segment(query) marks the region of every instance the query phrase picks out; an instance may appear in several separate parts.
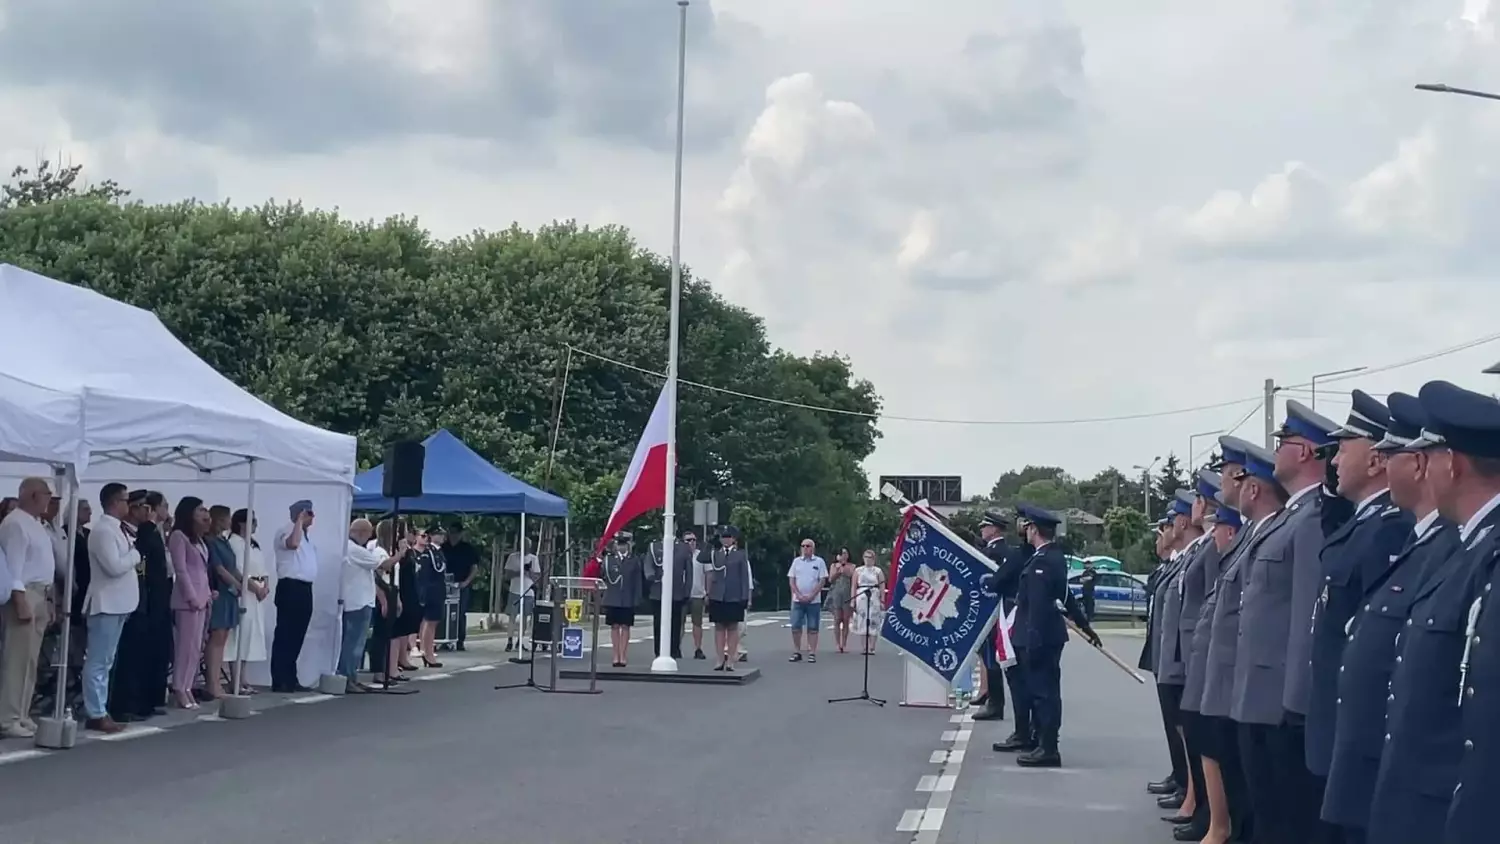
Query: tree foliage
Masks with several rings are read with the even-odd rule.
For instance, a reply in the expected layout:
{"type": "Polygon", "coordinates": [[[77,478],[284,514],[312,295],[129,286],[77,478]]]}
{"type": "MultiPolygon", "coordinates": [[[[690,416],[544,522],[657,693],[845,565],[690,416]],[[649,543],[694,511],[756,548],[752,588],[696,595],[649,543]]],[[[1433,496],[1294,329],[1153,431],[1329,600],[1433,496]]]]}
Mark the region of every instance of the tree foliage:
{"type": "MultiPolygon", "coordinates": [[[[119,204],[126,193],[111,181],[82,189],[77,168],[18,170],[0,215],[0,259],[153,311],[191,349],[226,376],[276,407],[309,423],[359,436],[362,465],[377,463],[384,443],[445,427],[506,471],[569,498],[580,546],[600,531],[662,380],[567,349],[573,347],[650,371],[665,369],[669,266],[619,227],[594,229],[567,223],[436,240],[411,217],[364,223],[292,203],[243,208],[187,202],[167,205],[119,204]],[[568,380],[555,460],[547,459],[565,364],[568,380]]],[[[718,296],[706,282],[683,273],[681,378],[807,405],[836,407],[852,414],[830,414],[747,400],[683,385],[679,392],[678,514],[690,514],[693,498],[718,498],[725,518],[742,527],[764,580],[779,581],[798,538],[807,534],[827,544],[889,547],[899,517],[891,505],[871,501],[861,464],[880,437],[872,416],[881,405],[874,388],[838,356],[799,357],[772,349],[760,318],[718,296]]],[[[640,527],[660,533],[659,514],[640,527]]]]}
{"type": "Polygon", "coordinates": [[[1155,495],[1163,502],[1163,506],[1170,504],[1177,491],[1187,486],[1183,470],[1175,453],[1169,453],[1157,476],[1155,495]]]}

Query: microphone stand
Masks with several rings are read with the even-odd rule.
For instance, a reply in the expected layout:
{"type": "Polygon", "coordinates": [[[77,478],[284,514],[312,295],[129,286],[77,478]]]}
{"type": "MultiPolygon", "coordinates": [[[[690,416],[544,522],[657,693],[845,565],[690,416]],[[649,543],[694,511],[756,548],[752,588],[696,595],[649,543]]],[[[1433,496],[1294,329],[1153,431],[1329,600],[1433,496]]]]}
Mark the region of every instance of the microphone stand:
{"type": "MultiPolygon", "coordinates": [[[[527,678],[523,682],[496,685],[493,690],[505,690],[515,688],[527,688],[543,691],[553,691],[535,682],[536,659],[535,624],[530,626],[531,646],[528,657],[513,657],[508,661],[515,665],[523,662],[530,665],[527,678]]],[[[526,604],[525,597],[529,594],[533,596],[533,611],[535,607],[535,583],[524,589],[518,603],[518,625],[525,629],[525,610],[526,604]]],[[[518,636],[518,649],[525,641],[524,637],[518,636]]]]}
{"type": "MultiPolygon", "coordinates": [[[[873,651],[873,647],[864,647],[863,652],[863,683],[861,693],[854,696],[840,697],[828,699],[828,704],[858,701],[865,701],[883,707],[887,701],[883,699],[872,697],[869,688],[869,673],[870,657],[873,651]]],[[[868,605],[874,601],[873,593],[881,588],[879,584],[870,586],[857,588],[857,592],[862,593],[868,605]]],[[[868,624],[865,629],[868,630],[868,624]]]]}

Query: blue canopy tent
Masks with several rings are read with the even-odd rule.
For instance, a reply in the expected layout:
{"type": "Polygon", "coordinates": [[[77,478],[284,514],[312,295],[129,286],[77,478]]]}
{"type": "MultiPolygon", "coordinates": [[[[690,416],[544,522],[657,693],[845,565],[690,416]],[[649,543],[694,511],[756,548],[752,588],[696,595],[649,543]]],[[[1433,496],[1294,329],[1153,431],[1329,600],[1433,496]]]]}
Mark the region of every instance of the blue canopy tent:
{"type": "MultiPolygon", "coordinates": [[[[572,571],[568,502],[561,497],[535,488],[500,470],[444,428],[424,440],[426,452],[423,473],[423,496],[400,499],[401,513],[492,515],[516,515],[520,517],[519,535],[525,539],[527,516],[563,519],[568,573],[572,571]]],[[[384,465],[379,465],[354,477],[355,492],[352,509],[358,511],[391,511],[396,503],[383,495],[384,465]]],[[[494,615],[498,609],[494,604],[501,590],[492,587],[490,614],[494,615]]],[[[494,584],[497,560],[492,560],[490,583],[494,584]]]]}

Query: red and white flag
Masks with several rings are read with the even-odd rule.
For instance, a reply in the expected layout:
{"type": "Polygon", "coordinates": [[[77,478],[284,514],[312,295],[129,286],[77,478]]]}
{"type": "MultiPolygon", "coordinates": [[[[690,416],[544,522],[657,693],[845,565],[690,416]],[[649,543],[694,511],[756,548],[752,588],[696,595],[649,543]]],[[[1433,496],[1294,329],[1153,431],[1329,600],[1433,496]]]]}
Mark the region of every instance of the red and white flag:
{"type": "MultiPolygon", "coordinates": [[[[668,394],[664,387],[657,401],[627,470],[623,483],[590,564],[593,568],[612,537],[633,520],[655,509],[665,507],[665,489],[667,469],[668,409],[668,394]]],[[[590,575],[586,569],[585,576],[598,576],[590,575]]]]}
{"type": "Polygon", "coordinates": [[[1015,617],[1015,611],[1014,606],[1009,613],[1002,613],[996,625],[996,631],[994,645],[999,666],[1008,667],[1017,662],[1009,633],[1015,617]]]}

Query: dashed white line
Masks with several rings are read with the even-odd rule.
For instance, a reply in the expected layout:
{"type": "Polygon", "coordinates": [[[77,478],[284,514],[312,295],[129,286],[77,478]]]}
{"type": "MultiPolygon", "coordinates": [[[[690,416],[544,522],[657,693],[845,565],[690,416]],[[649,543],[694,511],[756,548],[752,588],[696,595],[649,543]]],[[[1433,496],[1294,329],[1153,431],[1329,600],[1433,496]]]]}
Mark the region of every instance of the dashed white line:
{"type": "Polygon", "coordinates": [[[131,727],[117,733],[97,736],[99,741],[123,741],[166,732],[165,728],[156,726],[143,726],[139,727],[131,727]]]}
{"type": "Polygon", "coordinates": [[[434,674],[420,675],[414,678],[415,680],[422,681],[430,681],[447,679],[455,676],[451,673],[438,673],[434,674]]]}
{"type": "Polygon", "coordinates": [[[462,669],[460,670],[466,673],[477,673],[495,670],[496,666],[493,664],[482,664],[462,669]]]}
{"type": "Polygon", "coordinates": [[[918,809],[905,810],[897,826],[897,831],[913,833],[917,831],[920,825],[925,810],[918,809]]]}
{"type": "Polygon", "coordinates": [[[4,753],[0,753],[0,765],[5,765],[11,763],[37,758],[48,755],[47,751],[36,749],[27,749],[23,750],[12,751],[4,753]]]}
{"type": "Polygon", "coordinates": [[[320,694],[315,694],[291,699],[288,701],[293,704],[313,704],[335,699],[336,695],[320,694]]]}
{"type": "Polygon", "coordinates": [[[947,762],[948,758],[948,751],[942,750],[932,751],[930,759],[930,763],[937,764],[942,764],[947,762]]]}
{"type": "MultiPolygon", "coordinates": [[[[942,731],[941,741],[952,744],[951,749],[935,751],[930,758],[930,762],[944,765],[940,773],[921,776],[916,786],[916,792],[931,794],[925,809],[906,810],[898,823],[897,832],[912,833],[913,844],[935,844],[941,831],[972,733],[971,728],[942,731]]],[[[964,724],[967,713],[960,713],[949,719],[951,723],[964,724]]]]}

